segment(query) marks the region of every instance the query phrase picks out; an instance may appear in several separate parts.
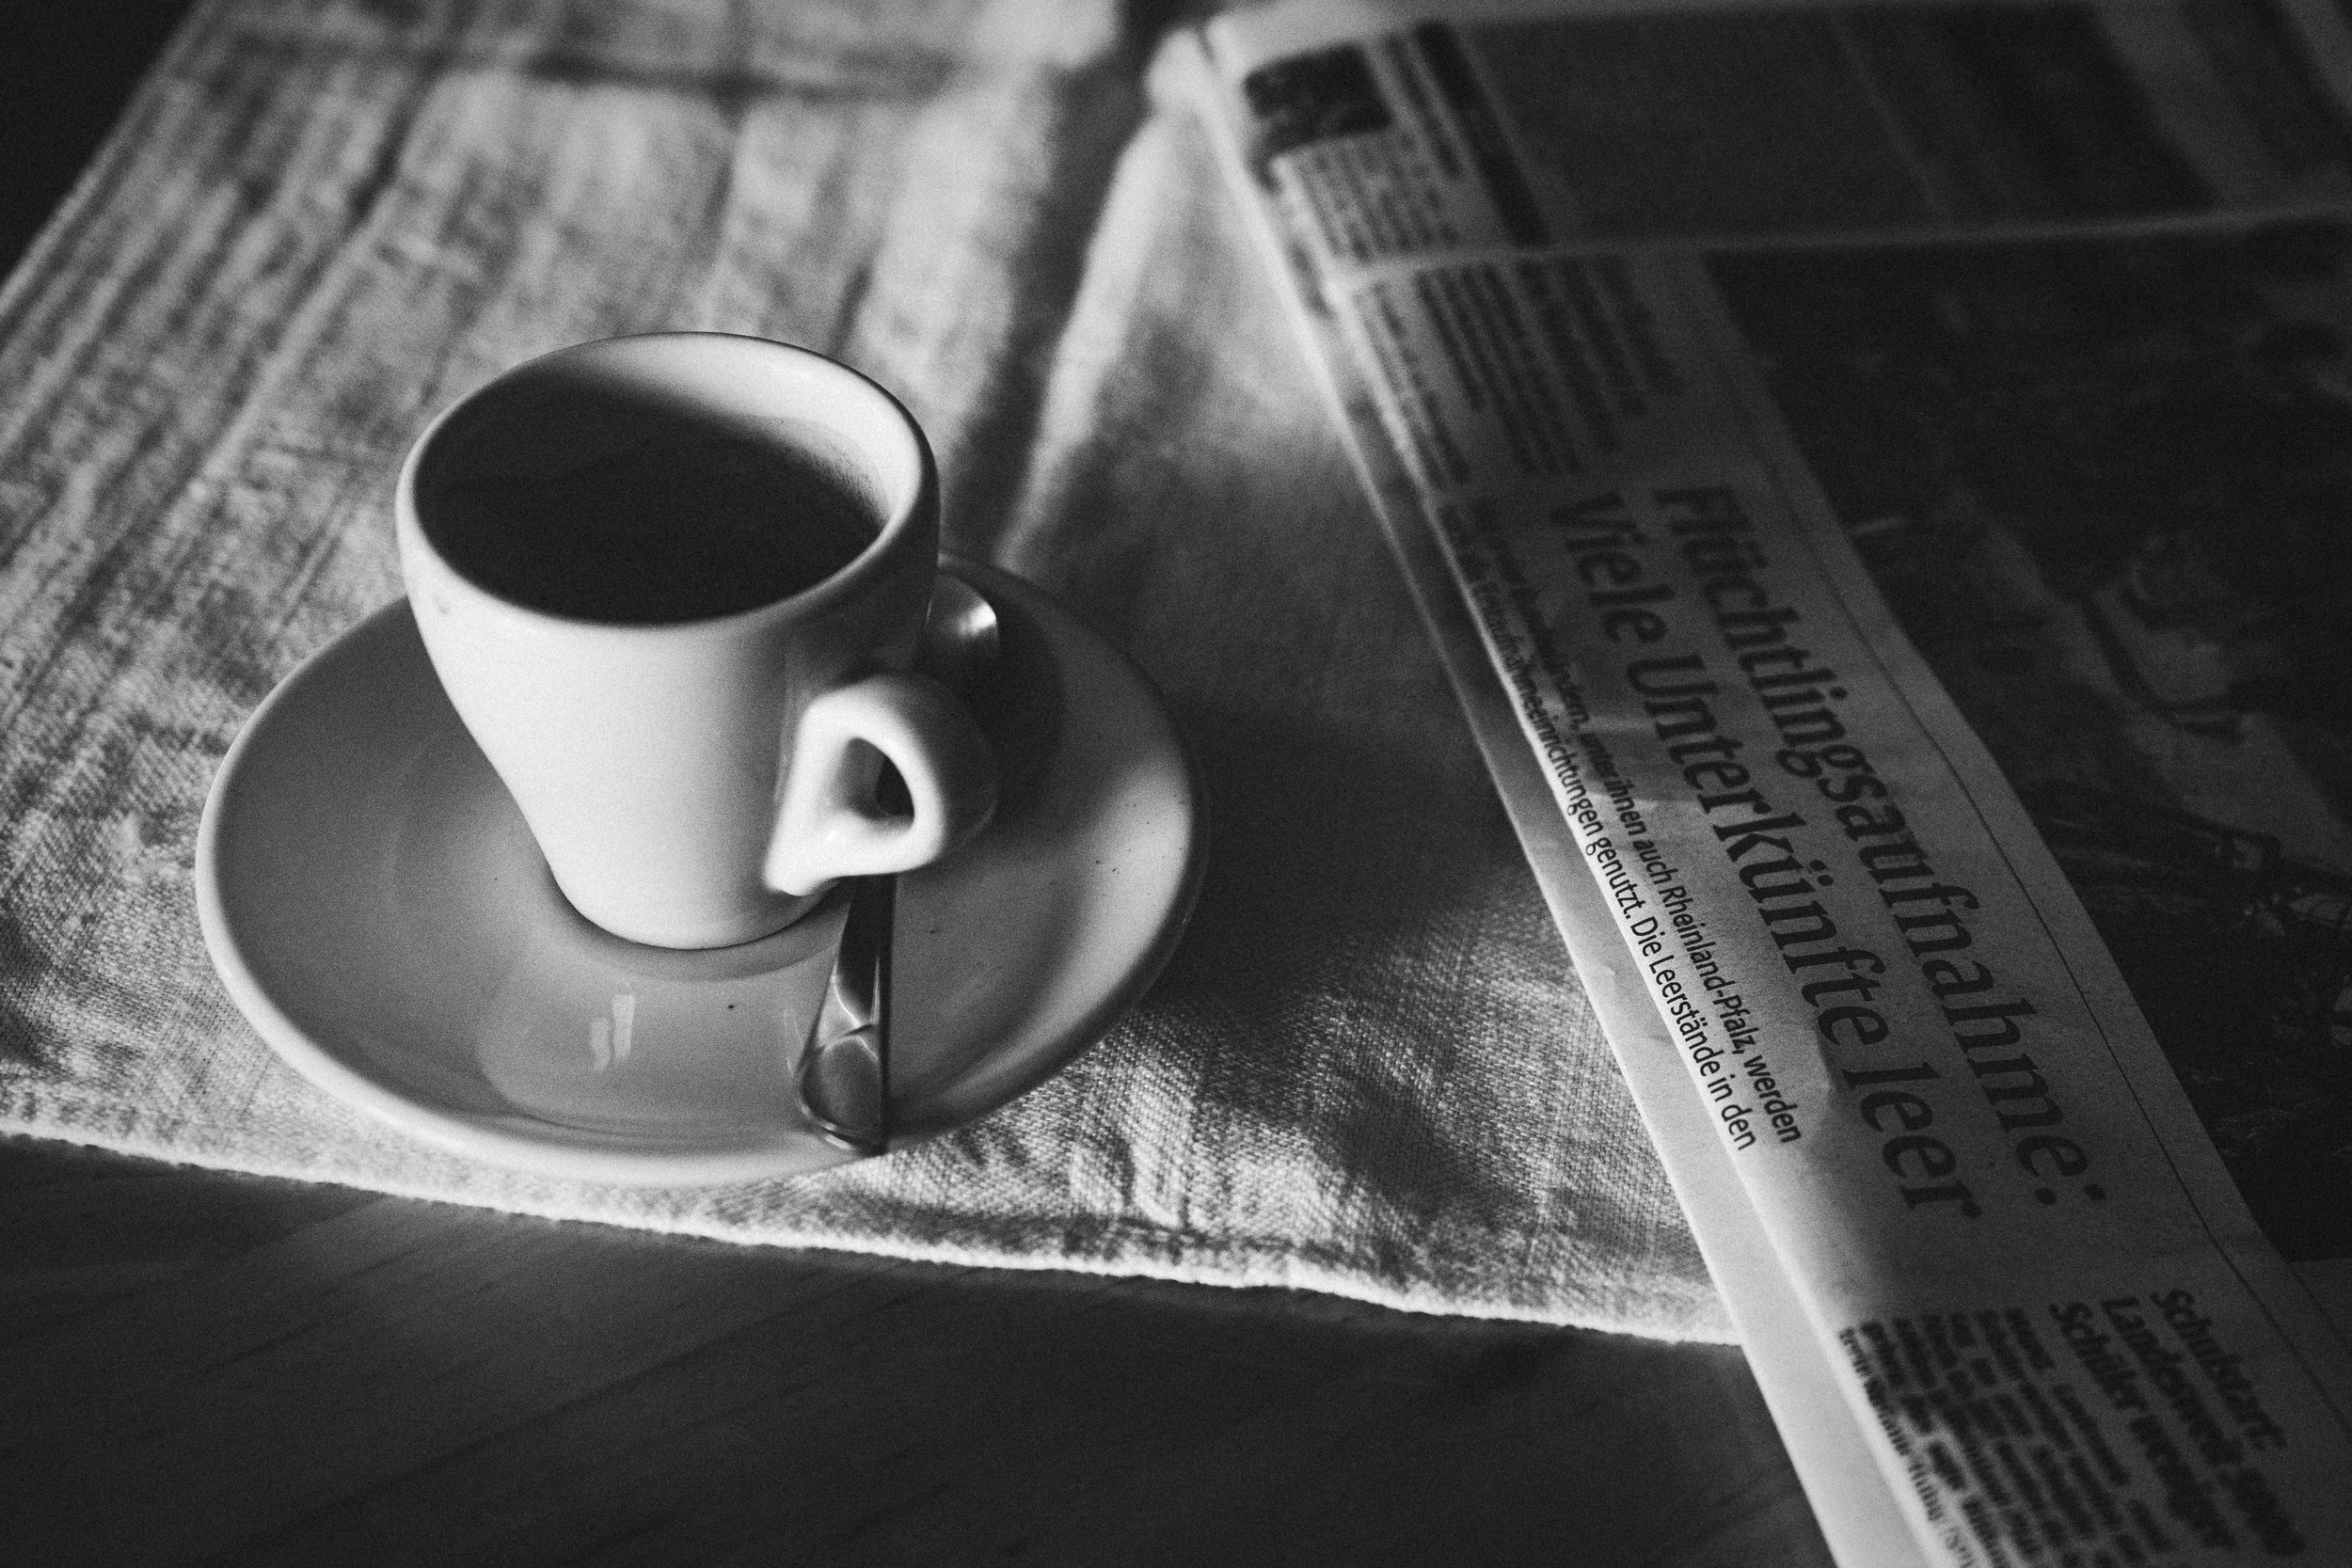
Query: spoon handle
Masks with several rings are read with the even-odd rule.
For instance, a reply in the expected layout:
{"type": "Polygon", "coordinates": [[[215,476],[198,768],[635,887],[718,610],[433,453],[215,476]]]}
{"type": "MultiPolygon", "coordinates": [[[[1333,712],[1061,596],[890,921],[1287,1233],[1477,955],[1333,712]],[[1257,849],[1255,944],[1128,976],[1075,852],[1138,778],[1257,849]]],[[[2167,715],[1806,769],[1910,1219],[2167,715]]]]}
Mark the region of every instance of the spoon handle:
{"type": "Polygon", "coordinates": [[[802,1057],[798,1074],[800,1096],[812,1119],[830,1141],[858,1155],[879,1155],[886,1150],[888,1134],[890,974],[897,877],[881,875],[853,879],[849,910],[827,990],[802,1057]]]}

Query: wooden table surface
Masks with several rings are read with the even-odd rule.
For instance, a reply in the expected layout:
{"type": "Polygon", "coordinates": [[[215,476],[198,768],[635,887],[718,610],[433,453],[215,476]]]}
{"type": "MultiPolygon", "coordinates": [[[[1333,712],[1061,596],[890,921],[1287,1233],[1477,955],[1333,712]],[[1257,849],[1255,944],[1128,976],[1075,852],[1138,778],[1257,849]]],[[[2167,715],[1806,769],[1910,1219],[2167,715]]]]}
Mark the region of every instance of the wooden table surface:
{"type": "Polygon", "coordinates": [[[0,1560],[29,1564],[1302,1563],[1826,1564],[1828,1557],[1738,1351],[1395,1312],[1310,1293],[949,1267],[680,1240],[183,1167],[0,1138],[0,1560]]]}
{"type": "MultiPolygon", "coordinates": [[[[1779,1566],[1829,1560],[1739,1352],[1401,1313],[1308,1293],[966,1269],[687,1241],[184,1168],[18,1138],[0,1138],[0,1562],[34,1564],[629,1563],[1553,1563],[1779,1566]]],[[[0,30],[0,262],[12,262],[79,169],[181,8],[171,0],[100,8],[11,6],[0,30]]]]}

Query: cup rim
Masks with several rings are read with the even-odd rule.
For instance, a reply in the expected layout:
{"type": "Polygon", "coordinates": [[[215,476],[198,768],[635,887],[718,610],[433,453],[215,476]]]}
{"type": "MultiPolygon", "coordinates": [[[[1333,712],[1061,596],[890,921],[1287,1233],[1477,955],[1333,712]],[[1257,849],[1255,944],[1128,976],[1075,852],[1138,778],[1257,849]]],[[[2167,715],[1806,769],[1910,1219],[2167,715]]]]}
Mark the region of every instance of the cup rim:
{"type": "Polygon", "coordinates": [[[634,637],[656,638],[735,630],[764,618],[795,618],[856,594],[937,504],[939,484],[935,459],[922,428],[894,393],[865,372],[818,351],[755,335],[703,330],[660,330],[588,340],[534,356],[473,386],[439,410],[410,444],[397,475],[394,497],[395,529],[404,554],[429,561],[443,578],[517,619],[634,637]],[[675,621],[623,621],[571,614],[508,596],[464,573],[436,546],[424,529],[415,488],[424,457],[448,427],[493,392],[559,363],[697,350],[789,359],[802,373],[831,379],[864,401],[906,445],[894,454],[910,483],[883,499],[888,502],[876,533],[855,556],[820,580],[788,594],[738,610],[675,621]]]}

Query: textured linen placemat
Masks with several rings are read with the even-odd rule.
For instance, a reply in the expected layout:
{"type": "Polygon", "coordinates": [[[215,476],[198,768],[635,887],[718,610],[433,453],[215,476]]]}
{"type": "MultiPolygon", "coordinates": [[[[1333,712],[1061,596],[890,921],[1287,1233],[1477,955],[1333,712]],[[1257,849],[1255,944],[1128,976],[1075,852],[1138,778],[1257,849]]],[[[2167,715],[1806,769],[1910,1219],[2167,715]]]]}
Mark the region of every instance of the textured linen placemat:
{"type": "Polygon", "coordinates": [[[89,173],[0,298],[0,1127],[193,1163],[526,1212],[756,1242],[1322,1290],[1404,1307],[1724,1340],[1728,1325],[1197,126],[1147,94],[1153,28],[1115,4],[786,5],[219,0],[191,17],[89,173]],[[281,1066],[230,1006],[200,948],[188,866],[204,789],[243,718],[295,664],[398,593],[387,499],[398,456],[432,410],[496,371],[564,342],[677,326],[750,332],[820,347],[891,385],[928,426],[946,472],[951,542],[1034,577],[1140,660],[1169,695],[1203,767],[1215,833],[1204,894],[1180,955],[1133,1017],[1063,1075],[961,1134],[837,1173],[736,1188],[649,1193],[520,1178],[425,1148],[343,1109],[281,1066]]]}

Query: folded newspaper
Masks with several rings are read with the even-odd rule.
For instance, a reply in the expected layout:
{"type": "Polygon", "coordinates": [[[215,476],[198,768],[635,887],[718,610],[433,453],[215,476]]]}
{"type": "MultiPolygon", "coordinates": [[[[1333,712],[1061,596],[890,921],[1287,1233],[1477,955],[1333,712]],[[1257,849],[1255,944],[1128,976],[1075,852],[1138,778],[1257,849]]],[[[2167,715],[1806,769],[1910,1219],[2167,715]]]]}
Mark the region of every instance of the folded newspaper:
{"type": "Polygon", "coordinates": [[[1844,1564],[2199,1564],[2283,1557],[2352,1564],[2352,25],[2333,0],[1725,7],[1626,2],[1422,14],[1375,4],[1294,0],[1210,22],[1168,65],[1217,134],[1555,914],[1726,1300],[1834,1552],[1844,1564]]]}

